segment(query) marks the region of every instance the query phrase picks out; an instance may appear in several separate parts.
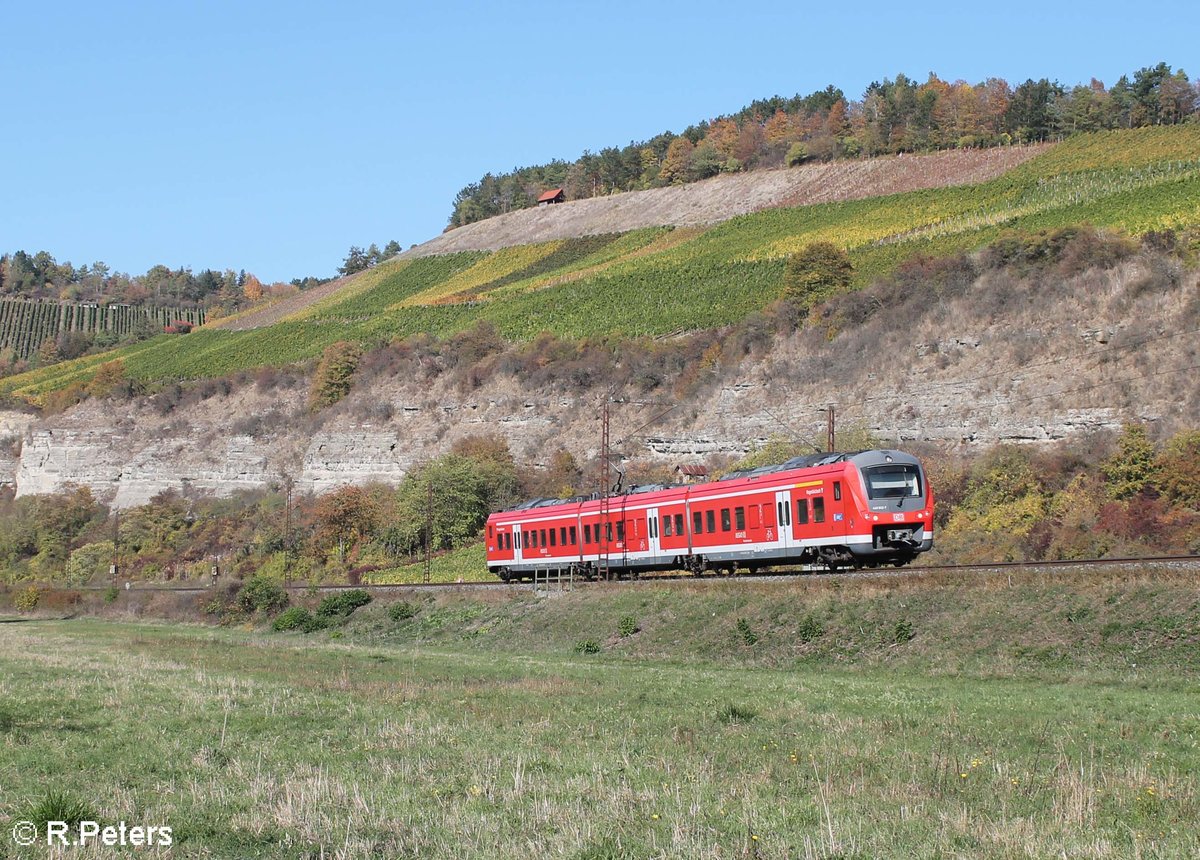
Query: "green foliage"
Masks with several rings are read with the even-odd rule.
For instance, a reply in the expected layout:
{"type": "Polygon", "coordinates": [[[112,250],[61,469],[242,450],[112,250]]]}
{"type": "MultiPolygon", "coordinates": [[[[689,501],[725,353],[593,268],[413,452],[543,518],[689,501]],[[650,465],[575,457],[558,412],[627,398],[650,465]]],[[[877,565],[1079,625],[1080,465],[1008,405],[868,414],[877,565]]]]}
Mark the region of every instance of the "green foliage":
{"type": "Polygon", "coordinates": [[[239,590],[235,599],[236,606],[245,613],[261,612],[265,614],[273,614],[285,608],[289,602],[289,597],[279,582],[271,577],[259,574],[249,578],[239,590]]]}
{"type": "Polygon", "coordinates": [[[634,635],[639,629],[636,618],[632,615],[623,615],[618,623],[618,635],[624,638],[634,635]]]}
{"type": "Polygon", "coordinates": [[[116,602],[120,594],[120,589],[114,585],[110,585],[103,591],[103,599],[106,604],[110,604],[116,602]]]}
{"type": "Polygon", "coordinates": [[[349,393],[362,351],[358,345],[345,341],[339,341],[326,348],[315,372],[309,398],[310,407],[316,412],[340,400],[349,393]]]}
{"type": "Polygon", "coordinates": [[[821,637],[824,633],[824,629],[821,623],[812,613],[807,613],[800,622],[797,629],[797,637],[799,641],[805,644],[811,643],[821,637]]]}
{"type": "Polygon", "coordinates": [[[788,167],[793,167],[798,166],[808,160],[808,148],[804,143],[796,142],[789,147],[785,157],[785,162],[788,167]]]}
{"type": "Polygon", "coordinates": [[[896,644],[904,644],[911,641],[915,635],[914,627],[911,621],[907,619],[901,619],[895,625],[891,633],[891,641],[896,644]]]}
{"type": "Polygon", "coordinates": [[[36,586],[31,585],[17,591],[13,597],[13,605],[18,611],[25,612],[30,612],[36,608],[39,602],[41,595],[41,590],[36,586]]]}
{"type": "Polygon", "coordinates": [[[409,473],[405,478],[397,494],[397,519],[392,538],[399,552],[414,553],[424,548],[428,523],[432,530],[429,536],[434,550],[448,550],[465,545],[477,537],[491,510],[517,497],[515,466],[497,459],[481,459],[451,453],[409,473]]]}
{"type": "Polygon", "coordinates": [[[802,309],[810,309],[815,305],[848,288],[852,279],[853,267],[846,251],[831,242],[816,242],[808,245],[799,252],[788,257],[783,280],[784,297],[802,309]]]}
{"type": "Polygon", "coordinates": [[[320,618],[333,620],[347,617],[357,609],[370,603],[373,599],[369,593],[362,589],[350,589],[327,596],[320,603],[315,614],[320,618]]]}
{"type": "Polygon", "coordinates": [[[1118,451],[1101,464],[1101,470],[1107,480],[1109,496],[1115,499],[1126,499],[1139,494],[1153,482],[1156,476],[1156,452],[1144,426],[1136,424],[1126,424],[1118,441],[1118,451]]]}
{"type": "Polygon", "coordinates": [[[294,606],[286,609],[273,620],[271,627],[275,632],[298,631],[308,633],[323,629],[326,624],[326,619],[315,616],[304,607],[294,606]]]}
{"type": "Polygon", "coordinates": [[[759,636],[750,623],[746,618],[742,617],[737,619],[735,627],[737,635],[744,645],[752,647],[756,645],[759,641],[759,636]]]}
{"type": "Polygon", "coordinates": [[[86,544],[72,552],[66,564],[65,581],[70,584],[83,585],[95,578],[106,574],[115,556],[113,541],[109,540],[86,544]]]}
{"type": "Polygon", "coordinates": [[[573,649],[576,654],[587,655],[597,654],[601,652],[602,648],[600,642],[593,638],[589,638],[577,641],[573,649]]]}
{"type": "Polygon", "coordinates": [[[398,601],[388,607],[388,614],[392,621],[397,622],[408,620],[416,616],[419,608],[418,606],[408,601],[398,601]]]}

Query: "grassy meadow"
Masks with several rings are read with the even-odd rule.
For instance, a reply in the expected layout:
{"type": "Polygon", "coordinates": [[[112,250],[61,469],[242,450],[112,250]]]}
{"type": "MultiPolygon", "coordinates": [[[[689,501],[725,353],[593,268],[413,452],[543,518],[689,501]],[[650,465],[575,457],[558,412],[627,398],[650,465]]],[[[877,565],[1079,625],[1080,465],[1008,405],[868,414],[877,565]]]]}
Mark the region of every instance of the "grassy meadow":
{"type": "MultiPolygon", "coordinates": [[[[1178,858],[1200,856],[1200,727],[1197,593],[1190,578],[1174,574],[1105,581],[1029,579],[927,584],[798,582],[784,587],[734,582],[680,589],[648,584],[538,598],[526,590],[375,601],[334,632],[304,635],[123,620],[29,620],[0,627],[0,838],[17,822],[75,802],[95,820],[172,826],[175,857],[730,858],[1106,857],[1178,858]],[[1056,643],[1064,651],[1052,660],[1040,649],[1056,643]]],[[[39,856],[2,842],[0,856],[39,856]]],[[[113,856],[110,848],[69,856],[113,856]]]]}

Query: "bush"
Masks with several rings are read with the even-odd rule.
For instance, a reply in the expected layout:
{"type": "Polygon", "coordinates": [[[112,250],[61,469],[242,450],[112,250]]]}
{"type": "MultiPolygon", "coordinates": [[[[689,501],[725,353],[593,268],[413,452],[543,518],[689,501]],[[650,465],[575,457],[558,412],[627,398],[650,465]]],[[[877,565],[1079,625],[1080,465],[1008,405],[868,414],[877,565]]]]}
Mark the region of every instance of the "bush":
{"type": "Polygon", "coordinates": [[[235,601],[238,608],[247,613],[258,611],[270,614],[283,610],[289,603],[289,597],[277,580],[261,574],[250,577],[238,592],[235,601]]]}
{"type": "Polygon", "coordinates": [[[631,636],[639,630],[635,617],[631,615],[626,615],[621,618],[618,624],[618,633],[622,638],[631,636]]]}
{"type": "Polygon", "coordinates": [[[25,612],[29,612],[37,607],[41,594],[40,590],[35,586],[30,586],[17,592],[13,598],[13,605],[18,611],[25,612]]]}
{"type": "Polygon", "coordinates": [[[316,611],[316,615],[325,619],[343,618],[348,616],[360,607],[369,604],[373,599],[369,593],[362,589],[351,589],[323,598],[316,611]]]}
{"type": "Polygon", "coordinates": [[[800,641],[805,644],[810,643],[821,637],[824,633],[824,629],[819,620],[810,613],[803,618],[800,623],[797,631],[797,635],[800,641]]]}
{"type": "Polygon", "coordinates": [[[118,598],[120,594],[120,590],[116,585],[111,585],[103,592],[103,601],[107,604],[114,603],[118,598]]]}
{"type": "Polygon", "coordinates": [[[324,627],[323,619],[316,617],[306,609],[302,607],[290,607],[276,617],[272,624],[272,629],[277,632],[297,630],[304,632],[314,632],[324,627]]]}
{"type": "Polygon", "coordinates": [[[399,622],[413,618],[417,613],[417,607],[413,604],[407,601],[401,601],[391,605],[388,609],[388,614],[392,621],[399,622]]]}
{"type": "Polygon", "coordinates": [[[743,643],[748,646],[754,646],[759,640],[759,636],[753,629],[748,620],[744,618],[739,618],[736,623],[736,630],[743,643]]]}
{"type": "Polygon", "coordinates": [[[914,639],[915,633],[912,622],[906,619],[902,619],[896,623],[893,633],[892,639],[895,644],[904,644],[914,639]]]}
{"type": "Polygon", "coordinates": [[[576,654],[597,654],[602,650],[599,642],[595,639],[588,638],[577,642],[573,649],[576,654]]]}

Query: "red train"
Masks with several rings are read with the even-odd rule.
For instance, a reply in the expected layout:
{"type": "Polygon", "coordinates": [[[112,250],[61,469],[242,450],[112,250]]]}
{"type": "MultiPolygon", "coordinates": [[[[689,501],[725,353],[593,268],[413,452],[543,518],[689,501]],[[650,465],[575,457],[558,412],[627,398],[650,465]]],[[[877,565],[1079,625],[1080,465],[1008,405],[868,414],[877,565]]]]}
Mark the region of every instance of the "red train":
{"type": "Polygon", "coordinates": [[[488,569],[505,581],[534,577],[538,572],[618,576],[656,570],[683,569],[699,574],[707,570],[730,572],[780,565],[821,564],[831,569],[904,565],[932,547],[933,497],[918,459],[899,451],[875,450],[853,453],[829,453],[794,458],[782,464],[732,473],[715,482],[680,486],[642,485],[608,498],[536,499],[489,517],[486,530],[488,569]]]}

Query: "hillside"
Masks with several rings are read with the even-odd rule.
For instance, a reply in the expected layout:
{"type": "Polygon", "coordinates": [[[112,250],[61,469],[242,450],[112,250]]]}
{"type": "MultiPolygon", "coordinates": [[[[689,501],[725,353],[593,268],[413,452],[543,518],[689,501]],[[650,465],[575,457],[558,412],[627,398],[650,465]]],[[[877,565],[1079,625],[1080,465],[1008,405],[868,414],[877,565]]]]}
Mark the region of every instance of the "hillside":
{"type": "Polygon", "coordinates": [[[696,183],[615,194],[513,212],[455,228],[406,252],[404,256],[423,256],[473,250],[497,250],[509,246],[661,226],[705,226],[757,211],[869,198],[933,188],[984,183],[1046,150],[1047,144],[986,149],[952,150],[938,153],[840,161],[748,173],[716,176],[696,183]]]}
{"type": "MultiPolygon", "coordinates": [[[[1006,441],[1040,441],[1116,430],[1130,418],[1148,422],[1159,436],[1195,425],[1199,406],[1178,387],[1195,365],[1197,271],[1181,266],[1180,254],[1106,239],[1088,230],[997,243],[1014,228],[1028,235],[1083,223],[1132,234],[1200,225],[1200,126],[1085,135],[1046,149],[987,182],[755,212],[708,226],[659,227],[393,260],[259,315],[48,367],[2,381],[0,391],[36,403],[53,394],[59,406],[81,398],[100,364],[120,358],[127,390],[143,384],[154,398],[94,398],[46,420],[14,412],[0,414],[11,455],[0,457],[0,480],[27,495],[77,483],[121,505],[137,504],[170,487],[227,493],[273,485],[286,476],[303,492],[374,480],[397,482],[411,467],[471,433],[501,432],[520,462],[542,463],[560,446],[585,463],[597,453],[596,405],[617,379],[630,399],[679,403],[639,450],[658,463],[745,451],[775,434],[820,437],[823,406],[835,401],[843,421],[898,444],[981,445],[1006,441]],[[831,303],[805,325],[775,309],[785,255],[818,239],[849,248],[858,291],[831,303]],[[383,348],[365,358],[350,396],[337,407],[311,414],[303,371],[256,371],[313,359],[340,339],[383,348]],[[180,385],[180,381],[227,376],[227,381],[180,385]],[[258,383],[233,377],[255,370],[258,383]]],[[[621,417],[627,429],[653,419],[656,409],[640,406],[621,417]]]]}
{"type": "MultiPolygon", "coordinates": [[[[227,328],[207,327],[183,338],[160,338],[102,356],[65,363],[4,380],[0,390],[36,401],[45,393],[88,379],[102,361],[120,357],[130,377],[147,382],[206,377],[311,359],[334,341],[349,339],[371,344],[420,333],[449,335],[486,321],[507,339],[527,340],[544,331],[571,338],[620,334],[656,336],[728,325],[770,305],[780,294],[784,257],[810,242],[824,240],[849,249],[860,288],[916,254],[937,255],[978,247],[1012,229],[1032,231],[1082,223],[1136,234],[1200,224],[1200,126],[1178,126],[1084,135],[1033,153],[1033,157],[985,182],[753,212],[709,226],[655,227],[512,246],[493,251],[470,250],[392,260],[351,279],[307,306],[242,318],[227,328]]],[[[524,215],[535,219],[590,208],[587,201],[524,215]]]]}

